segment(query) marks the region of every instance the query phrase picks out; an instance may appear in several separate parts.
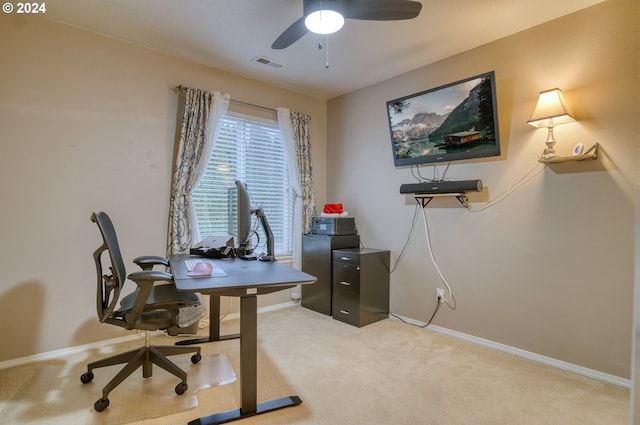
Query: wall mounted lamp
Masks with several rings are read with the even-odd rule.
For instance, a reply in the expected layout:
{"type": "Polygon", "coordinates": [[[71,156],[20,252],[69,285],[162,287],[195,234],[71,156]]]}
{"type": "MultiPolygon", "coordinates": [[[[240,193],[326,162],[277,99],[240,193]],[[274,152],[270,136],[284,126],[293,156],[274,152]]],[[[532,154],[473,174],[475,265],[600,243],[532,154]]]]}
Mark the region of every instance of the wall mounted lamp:
{"type": "Polygon", "coordinates": [[[309,31],[322,35],[335,33],[342,28],[345,22],[344,15],[344,0],[323,0],[315,2],[305,2],[305,25],[309,31]]]}
{"type": "Polygon", "coordinates": [[[576,121],[566,110],[564,103],[564,98],[561,90],[557,88],[540,92],[537,104],[532,114],[527,123],[538,128],[547,127],[548,133],[546,142],[546,147],[540,159],[547,160],[557,157],[554,147],[556,143],[553,133],[553,128],[557,125],[576,121]]]}

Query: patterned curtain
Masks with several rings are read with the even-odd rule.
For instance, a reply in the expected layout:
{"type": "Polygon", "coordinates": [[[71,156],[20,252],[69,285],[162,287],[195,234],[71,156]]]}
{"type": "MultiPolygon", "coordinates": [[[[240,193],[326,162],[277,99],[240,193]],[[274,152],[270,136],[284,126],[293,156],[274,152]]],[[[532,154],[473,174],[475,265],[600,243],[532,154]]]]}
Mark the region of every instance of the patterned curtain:
{"type": "Polygon", "coordinates": [[[177,253],[185,253],[199,239],[191,197],[191,192],[197,185],[205,169],[214,144],[220,117],[226,113],[228,107],[229,97],[218,92],[211,93],[206,91],[181,86],[180,93],[184,98],[184,106],[179,136],[176,141],[176,154],[171,189],[170,199],[167,250],[167,256],[177,253]]]}
{"type": "Polygon", "coordinates": [[[293,235],[293,267],[301,270],[302,248],[302,234],[309,231],[315,207],[311,177],[311,165],[309,131],[309,116],[291,112],[286,108],[277,108],[279,127],[283,138],[291,188],[295,195],[293,235]],[[310,211],[312,215],[310,217],[306,216],[310,211]]]}
{"type": "Polygon", "coordinates": [[[312,171],[311,146],[310,135],[310,116],[295,112],[290,113],[294,136],[296,143],[296,148],[298,160],[298,166],[301,190],[302,204],[302,225],[303,233],[310,232],[313,218],[316,214],[316,208],[313,188],[312,171]]]}

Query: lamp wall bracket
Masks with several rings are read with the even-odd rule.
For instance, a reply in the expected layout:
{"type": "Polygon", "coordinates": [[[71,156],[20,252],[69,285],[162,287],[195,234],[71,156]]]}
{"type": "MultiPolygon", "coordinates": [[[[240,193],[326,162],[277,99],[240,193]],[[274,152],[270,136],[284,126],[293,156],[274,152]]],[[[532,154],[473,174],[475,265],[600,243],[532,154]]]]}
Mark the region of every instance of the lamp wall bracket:
{"type": "Polygon", "coordinates": [[[583,154],[570,156],[560,157],[558,156],[550,158],[543,158],[544,153],[539,157],[538,162],[546,164],[557,163],[574,162],[588,160],[596,160],[598,157],[599,144],[595,143],[594,145],[585,152],[583,154]]]}

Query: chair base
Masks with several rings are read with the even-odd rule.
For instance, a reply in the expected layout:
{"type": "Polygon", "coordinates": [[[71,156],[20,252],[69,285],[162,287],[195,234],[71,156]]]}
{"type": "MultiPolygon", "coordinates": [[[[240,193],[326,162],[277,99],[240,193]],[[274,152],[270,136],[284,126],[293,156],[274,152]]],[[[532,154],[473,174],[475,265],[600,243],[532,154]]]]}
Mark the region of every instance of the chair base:
{"type": "Polygon", "coordinates": [[[184,393],[188,387],[187,384],[187,374],[166,356],[195,353],[191,358],[192,363],[197,363],[201,360],[200,347],[166,346],[152,346],[146,345],[146,346],[94,362],[87,365],[87,372],[81,376],[81,381],[88,384],[93,378],[93,369],[126,363],[125,367],[119,371],[103,389],[103,397],[97,401],[94,406],[97,411],[101,411],[109,405],[108,394],[141,366],[142,366],[143,377],[148,378],[152,376],[153,363],[182,380],[176,387],[176,392],[179,396],[184,393]]]}

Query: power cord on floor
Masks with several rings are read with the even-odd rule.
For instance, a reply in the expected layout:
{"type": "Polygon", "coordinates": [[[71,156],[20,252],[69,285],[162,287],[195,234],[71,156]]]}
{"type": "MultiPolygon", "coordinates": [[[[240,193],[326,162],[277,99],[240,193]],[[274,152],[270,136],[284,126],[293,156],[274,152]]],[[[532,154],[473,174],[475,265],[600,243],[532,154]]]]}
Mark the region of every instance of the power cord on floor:
{"type": "Polygon", "coordinates": [[[405,320],[401,317],[393,313],[389,313],[391,315],[399,320],[404,323],[407,324],[421,328],[426,328],[432,321],[438,312],[441,301],[441,297],[438,297],[437,304],[435,309],[432,315],[428,321],[423,325],[419,325],[409,322],[405,320]]]}

